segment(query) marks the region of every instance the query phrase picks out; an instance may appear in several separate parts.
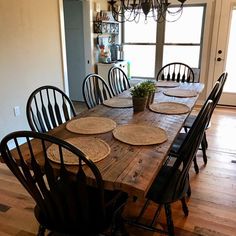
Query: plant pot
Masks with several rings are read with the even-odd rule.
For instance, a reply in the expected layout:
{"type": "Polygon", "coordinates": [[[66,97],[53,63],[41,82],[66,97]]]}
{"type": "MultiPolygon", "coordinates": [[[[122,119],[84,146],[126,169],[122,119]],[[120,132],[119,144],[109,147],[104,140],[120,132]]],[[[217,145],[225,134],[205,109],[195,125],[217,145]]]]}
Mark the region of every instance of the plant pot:
{"type": "Polygon", "coordinates": [[[147,97],[132,97],[133,104],[133,108],[134,112],[137,112],[144,111],[145,108],[147,103],[147,97]]]}
{"type": "Polygon", "coordinates": [[[150,92],[147,98],[147,104],[146,105],[148,109],[149,107],[149,105],[153,103],[155,95],[155,92],[152,92],[151,94],[150,92]]]}

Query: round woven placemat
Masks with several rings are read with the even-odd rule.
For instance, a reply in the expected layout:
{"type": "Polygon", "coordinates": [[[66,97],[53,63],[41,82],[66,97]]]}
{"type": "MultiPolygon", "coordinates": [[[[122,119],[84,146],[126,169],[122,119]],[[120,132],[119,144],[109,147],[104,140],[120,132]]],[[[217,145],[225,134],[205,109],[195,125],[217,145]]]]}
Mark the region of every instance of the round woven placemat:
{"type": "MultiPolygon", "coordinates": [[[[104,141],[98,138],[90,137],[78,137],[74,138],[66,139],[67,142],[75,146],[86,155],[86,157],[94,162],[98,162],[106,157],[110,154],[110,146],[104,141]]],[[[79,161],[78,162],[78,157],[74,154],[67,150],[63,149],[63,155],[64,163],[68,165],[78,165],[79,161]]],[[[58,145],[52,144],[47,150],[48,158],[53,161],[57,163],[61,163],[59,155],[58,145]]]]}
{"type": "Polygon", "coordinates": [[[104,101],[103,104],[109,107],[118,108],[129,108],[133,107],[132,98],[130,97],[114,97],[114,98],[107,100],[104,101]]]}
{"type": "Polygon", "coordinates": [[[120,141],[128,144],[135,145],[147,145],[160,144],[166,141],[167,137],[166,133],[163,129],[156,127],[146,125],[132,124],[129,124],[125,125],[119,126],[113,130],[113,136],[120,141]]]}
{"type": "Polygon", "coordinates": [[[86,118],[81,118],[70,121],[66,126],[67,130],[68,130],[75,133],[84,134],[97,134],[104,133],[108,132],[112,130],[116,127],[116,122],[111,119],[103,117],[84,117],[86,118]]]}
{"type": "Polygon", "coordinates": [[[172,87],[178,87],[180,84],[178,82],[170,81],[156,81],[155,85],[158,87],[165,87],[172,88],[170,87],[174,88],[172,87]]]}
{"type": "Polygon", "coordinates": [[[165,114],[170,114],[175,115],[188,113],[190,110],[190,109],[187,105],[179,103],[171,102],[162,102],[160,103],[154,103],[149,106],[150,110],[151,110],[158,113],[165,114]]]}
{"type": "Polygon", "coordinates": [[[168,90],[163,92],[165,95],[170,96],[183,98],[188,97],[193,97],[197,96],[197,92],[192,90],[180,89],[170,89],[168,90]]]}

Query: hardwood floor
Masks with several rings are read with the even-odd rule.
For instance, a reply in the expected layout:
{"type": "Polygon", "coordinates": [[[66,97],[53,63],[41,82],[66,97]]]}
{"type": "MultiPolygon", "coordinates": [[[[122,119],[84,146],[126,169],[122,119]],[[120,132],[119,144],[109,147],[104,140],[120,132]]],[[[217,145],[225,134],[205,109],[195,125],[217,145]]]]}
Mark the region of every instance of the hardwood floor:
{"type": "MultiPolygon", "coordinates": [[[[209,143],[209,147],[207,151],[208,157],[208,162],[206,166],[203,165],[201,150],[198,153],[198,163],[200,167],[200,172],[197,176],[192,167],[190,175],[192,191],[192,195],[188,202],[189,212],[189,216],[185,218],[182,211],[180,201],[172,205],[173,218],[175,226],[176,236],[232,236],[236,235],[236,164],[231,161],[236,159],[236,147],[235,143],[236,137],[236,109],[224,108],[217,108],[214,112],[211,123],[211,127],[207,132],[207,138],[209,143]]],[[[2,162],[0,165],[0,235],[3,236],[7,235],[26,236],[36,235],[38,225],[34,217],[33,212],[34,203],[29,195],[10,172],[2,162]]],[[[125,217],[129,217],[136,216],[143,202],[138,200],[134,204],[131,199],[124,212],[125,217]]],[[[131,236],[158,236],[162,234],[150,232],[127,225],[127,229],[131,236]]],[[[155,209],[155,205],[152,204],[143,218],[141,222],[149,222],[155,209]]],[[[159,221],[161,225],[165,225],[165,218],[162,211],[159,221]]]]}

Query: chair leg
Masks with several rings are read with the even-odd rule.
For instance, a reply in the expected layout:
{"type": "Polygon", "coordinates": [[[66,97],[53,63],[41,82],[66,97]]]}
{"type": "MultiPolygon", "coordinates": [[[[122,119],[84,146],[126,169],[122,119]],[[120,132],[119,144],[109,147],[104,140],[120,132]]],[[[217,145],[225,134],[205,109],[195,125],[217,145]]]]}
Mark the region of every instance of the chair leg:
{"type": "Polygon", "coordinates": [[[204,131],[204,134],[201,144],[203,156],[203,160],[205,165],[207,164],[207,159],[206,150],[208,146],[206,138],[206,135],[204,131]]]}
{"type": "Polygon", "coordinates": [[[191,186],[189,184],[189,187],[187,191],[187,195],[190,199],[191,195],[191,186]]]}
{"type": "Polygon", "coordinates": [[[136,222],[138,222],[143,215],[147,208],[149,204],[149,200],[147,199],[139,214],[137,218],[136,217],[136,222]]]}
{"type": "Polygon", "coordinates": [[[194,164],[194,168],[197,175],[199,172],[199,168],[197,162],[196,155],[193,160],[194,164]]]}
{"type": "Polygon", "coordinates": [[[164,204],[166,216],[167,221],[168,235],[170,236],[174,236],[174,226],[172,218],[171,208],[170,204],[164,204]]]}
{"type": "Polygon", "coordinates": [[[183,212],[184,212],[185,216],[188,216],[189,212],[186,202],[185,198],[184,196],[181,200],[183,212]]]}
{"type": "Polygon", "coordinates": [[[44,236],[45,234],[46,228],[44,226],[40,225],[39,224],[39,228],[38,231],[37,236],[44,236]]]}
{"type": "Polygon", "coordinates": [[[202,139],[201,148],[202,146],[203,159],[205,166],[207,163],[207,158],[206,151],[206,147],[204,142],[202,139]]]}
{"type": "Polygon", "coordinates": [[[189,184],[187,192],[187,197],[190,198],[191,196],[191,187],[189,179],[189,173],[188,175],[188,180],[189,184]]]}
{"type": "Polygon", "coordinates": [[[208,148],[208,144],[206,136],[206,132],[204,132],[203,141],[204,139],[205,146],[207,150],[208,148]]]}
{"type": "Polygon", "coordinates": [[[122,218],[122,213],[124,209],[126,202],[120,206],[116,211],[115,213],[114,213],[112,226],[111,231],[111,235],[114,236],[127,236],[129,235],[125,228],[124,221],[123,216],[122,218]]]}
{"type": "Polygon", "coordinates": [[[157,209],[155,213],[152,221],[150,225],[152,228],[154,224],[159,216],[162,206],[162,204],[159,204],[157,209]]]}

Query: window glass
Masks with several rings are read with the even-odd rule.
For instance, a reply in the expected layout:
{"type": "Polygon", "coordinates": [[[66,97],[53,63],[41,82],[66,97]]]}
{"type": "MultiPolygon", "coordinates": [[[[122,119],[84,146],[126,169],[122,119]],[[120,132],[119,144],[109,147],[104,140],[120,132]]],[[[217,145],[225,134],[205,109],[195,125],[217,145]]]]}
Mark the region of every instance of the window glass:
{"type": "Polygon", "coordinates": [[[148,21],[149,22],[145,23],[144,17],[142,14],[138,23],[132,22],[126,22],[124,27],[124,41],[127,43],[155,43],[156,41],[156,22],[152,19],[148,19],[148,21]]]}
{"type": "Polygon", "coordinates": [[[204,6],[196,6],[194,7],[184,7],[183,13],[182,15],[177,21],[173,22],[166,22],[165,35],[165,43],[195,43],[199,44],[201,41],[202,22],[204,10],[204,6]]]}
{"type": "Polygon", "coordinates": [[[163,61],[163,65],[176,61],[181,62],[187,64],[191,67],[195,68],[199,68],[200,47],[201,46],[175,46],[177,45],[171,46],[166,46],[168,45],[164,46],[163,61]]]}
{"type": "Polygon", "coordinates": [[[131,65],[130,66],[130,70],[131,76],[143,77],[146,78],[150,77],[152,78],[154,77],[155,69],[155,62],[154,64],[155,58],[155,46],[149,45],[125,45],[124,48],[124,53],[125,60],[130,61],[131,65]]]}
{"type": "MultiPolygon", "coordinates": [[[[160,69],[155,65],[162,63],[162,65],[176,61],[179,61],[185,63],[194,68],[199,68],[200,64],[201,47],[202,47],[201,43],[203,29],[202,29],[204,17],[204,5],[195,5],[193,6],[185,6],[183,13],[177,21],[173,22],[165,21],[165,32],[163,32],[156,22],[152,18],[148,18],[146,23],[143,15],[141,17],[138,23],[132,22],[126,22],[123,24],[124,34],[123,40],[124,48],[125,60],[129,60],[131,64],[131,76],[134,77],[154,78],[156,70],[160,69]],[[160,42],[156,42],[156,34],[163,34],[164,42],[161,44],[157,44],[160,42]],[[163,47],[163,55],[155,49],[157,45],[159,48],[163,47]],[[158,59],[158,64],[155,60],[158,59]]],[[[171,11],[176,10],[173,7],[171,11]]]]}

